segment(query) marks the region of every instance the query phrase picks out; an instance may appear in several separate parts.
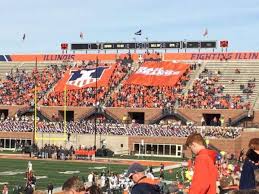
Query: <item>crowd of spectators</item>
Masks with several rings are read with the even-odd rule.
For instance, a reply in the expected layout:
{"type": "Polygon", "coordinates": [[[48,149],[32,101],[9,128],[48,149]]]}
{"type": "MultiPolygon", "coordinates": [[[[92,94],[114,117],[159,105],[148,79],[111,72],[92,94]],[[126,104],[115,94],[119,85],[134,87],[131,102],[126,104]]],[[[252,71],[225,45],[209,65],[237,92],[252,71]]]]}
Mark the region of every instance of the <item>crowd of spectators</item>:
{"type": "Polygon", "coordinates": [[[213,74],[213,72],[209,71],[206,68],[201,75],[194,82],[192,89],[188,91],[188,95],[183,98],[179,98],[179,106],[183,108],[192,108],[215,109],[248,109],[250,108],[250,104],[249,102],[245,102],[245,100],[242,96],[238,95],[234,95],[232,96],[228,94],[224,94],[223,91],[225,87],[224,85],[220,84],[217,83],[219,79],[219,74],[213,74]]]}
{"type": "MultiPolygon", "coordinates": [[[[89,87],[76,90],[67,90],[66,94],[67,96],[67,106],[92,106],[96,104],[103,104],[106,96],[107,96],[109,91],[113,90],[121,81],[131,69],[131,65],[129,64],[123,65],[119,63],[117,63],[113,73],[108,82],[108,84],[105,88],[104,86],[101,87],[97,85],[97,90],[96,87],[89,87]],[[97,94],[97,99],[96,96],[96,92],[97,94]]],[[[64,92],[58,92],[52,91],[49,95],[44,97],[43,102],[42,104],[46,106],[63,106],[64,104],[64,92]]],[[[79,66],[79,69],[86,68],[92,68],[96,66],[89,64],[91,65],[85,66],[79,66]]],[[[105,64],[101,66],[107,66],[109,65],[105,64]]]]}
{"type": "MultiPolygon", "coordinates": [[[[71,185],[68,186],[67,182],[76,182],[78,187],[84,188],[88,192],[93,194],[110,193],[130,193],[133,187],[136,183],[128,176],[126,172],[118,174],[109,170],[102,170],[101,172],[95,171],[90,172],[87,177],[80,178],[75,176],[68,179],[64,184],[62,188],[66,191],[69,191],[71,185]]],[[[190,158],[187,162],[182,162],[182,166],[177,169],[169,169],[167,173],[171,173],[174,171],[176,177],[175,180],[164,180],[164,174],[165,172],[163,163],[161,163],[160,170],[151,166],[143,167],[143,172],[144,176],[148,178],[153,184],[157,186],[157,193],[166,194],[182,193],[187,194],[191,186],[192,182],[194,167],[194,161],[190,158]]],[[[227,193],[258,193],[258,180],[259,170],[254,170],[256,187],[257,188],[249,190],[239,190],[240,178],[242,170],[242,163],[236,158],[231,154],[225,152],[225,154],[217,156],[216,162],[216,166],[218,174],[218,177],[216,181],[216,193],[222,194],[227,193]]]]}
{"type": "Polygon", "coordinates": [[[8,117],[5,119],[2,114],[0,121],[0,131],[7,132],[29,132],[33,131],[34,127],[34,123],[32,118],[26,117],[24,116],[20,118],[16,117],[17,118],[10,118],[8,117]]]}
{"type": "MultiPolygon", "coordinates": [[[[97,123],[97,127],[96,129],[98,134],[109,135],[116,135],[139,136],[164,136],[171,137],[169,136],[180,137],[186,137],[194,132],[202,132],[204,136],[215,138],[235,138],[241,134],[242,128],[240,127],[232,127],[210,126],[197,126],[191,123],[184,125],[176,121],[175,123],[163,125],[159,124],[148,125],[144,124],[135,124],[137,123],[130,124],[108,123],[97,123]]],[[[23,132],[30,132],[34,130],[34,123],[32,119],[24,117],[26,118],[18,120],[8,118],[0,121],[0,131],[23,132]]],[[[72,121],[66,123],[66,129],[67,133],[94,134],[95,132],[95,123],[88,121],[72,121]]],[[[64,133],[64,122],[56,122],[38,121],[37,128],[37,132],[52,133],[64,133]]]]}
{"type": "Polygon", "coordinates": [[[46,144],[43,146],[39,148],[36,143],[31,146],[31,152],[32,156],[34,156],[40,158],[44,158],[46,159],[51,158],[59,160],[63,160],[72,159],[72,156],[75,151],[74,147],[72,145],[68,150],[66,147],[54,145],[55,144],[49,145],[51,144],[46,144]]]}
{"type": "Polygon", "coordinates": [[[50,65],[42,71],[38,71],[37,68],[33,69],[31,73],[27,72],[26,70],[22,69],[11,70],[11,72],[6,74],[6,79],[0,82],[0,104],[9,105],[33,105],[34,101],[34,94],[35,84],[37,84],[37,96],[38,100],[42,98],[45,94],[53,85],[56,82],[60,79],[63,73],[68,66],[62,65],[61,67],[54,65],[50,65]]]}
{"type": "MultiPolygon", "coordinates": [[[[91,106],[103,104],[107,107],[157,108],[172,107],[177,106],[183,108],[223,109],[249,109],[251,105],[243,96],[237,95],[231,95],[223,93],[225,86],[217,82],[221,77],[220,72],[214,73],[205,68],[198,78],[194,81],[192,89],[188,90],[187,95],[182,94],[190,78],[189,71],[185,73],[174,87],[158,86],[152,86],[132,85],[126,84],[123,80],[135,70],[132,64],[131,54],[123,55],[117,61],[115,69],[110,78],[107,86],[93,87],[84,88],[77,90],[67,90],[67,106],[91,106]],[[117,87],[121,84],[121,87],[117,87]]],[[[40,104],[47,106],[64,106],[64,92],[51,92],[47,95],[45,95],[62,76],[64,72],[73,66],[63,65],[59,67],[56,65],[50,65],[41,72],[35,69],[30,73],[20,69],[13,70],[6,74],[6,80],[0,82],[0,104],[11,105],[27,105],[32,106],[34,103],[34,92],[35,84],[37,84],[37,94],[38,102],[41,98],[40,104]]],[[[251,94],[255,86],[255,79],[249,81],[247,85],[240,85],[240,88],[244,93],[251,94]]],[[[79,69],[90,68],[95,68],[97,63],[100,65],[98,61],[89,61],[88,63],[76,64],[75,67],[79,69]]],[[[159,53],[144,53],[144,58],[149,60],[160,59],[159,53]]],[[[195,70],[200,67],[200,64],[192,64],[189,70],[195,70]]],[[[106,64],[101,64],[105,66],[106,64]]]]}
{"type": "Polygon", "coordinates": [[[106,106],[108,107],[112,106],[113,107],[126,107],[157,108],[170,107],[174,105],[181,94],[189,79],[189,73],[185,73],[174,87],[164,86],[149,86],[135,85],[125,84],[117,91],[112,94],[107,102],[106,106]]]}

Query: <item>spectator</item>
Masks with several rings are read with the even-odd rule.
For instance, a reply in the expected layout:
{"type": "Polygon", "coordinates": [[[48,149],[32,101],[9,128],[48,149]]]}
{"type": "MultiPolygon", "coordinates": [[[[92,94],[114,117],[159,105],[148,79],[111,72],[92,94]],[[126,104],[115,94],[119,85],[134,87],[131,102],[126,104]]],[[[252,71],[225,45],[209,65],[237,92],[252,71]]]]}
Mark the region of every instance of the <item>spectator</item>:
{"type": "Polygon", "coordinates": [[[206,124],[206,122],[203,116],[201,118],[201,126],[205,126],[206,124]]]}
{"type": "Polygon", "coordinates": [[[160,189],[158,185],[153,180],[146,177],[144,172],[145,170],[143,166],[138,163],[133,163],[128,169],[127,176],[131,179],[132,179],[135,184],[132,189],[131,192],[131,194],[160,194],[160,189]]]}
{"type": "Polygon", "coordinates": [[[65,194],[85,194],[85,190],[84,183],[78,179],[80,178],[78,177],[74,176],[72,177],[65,181],[65,182],[62,187],[62,189],[64,193],[65,194]]]}
{"type": "Polygon", "coordinates": [[[94,172],[91,172],[88,176],[88,182],[92,184],[94,183],[94,172]]]}
{"type": "Polygon", "coordinates": [[[249,150],[247,151],[246,158],[244,163],[243,168],[241,175],[240,182],[240,188],[241,190],[248,189],[255,189],[256,185],[255,180],[255,175],[254,171],[258,169],[259,169],[259,138],[255,138],[251,139],[248,146],[249,146],[249,150]]]}
{"type": "Polygon", "coordinates": [[[240,70],[237,68],[236,67],[235,72],[236,74],[240,74],[240,70]]]}
{"type": "Polygon", "coordinates": [[[205,141],[200,134],[196,133],[189,135],[186,141],[186,146],[190,148],[192,152],[196,155],[195,161],[194,172],[191,185],[189,194],[215,194],[216,192],[216,181],[218,177],[217,168],[216,170],[215,164],[216,158],[216,154],[214,151],[206,149],[206,145],[205,141]]]}
{"type": "Polygon", "coordinates": [[[86,189],[86,194],[102,194],[101,190],[97,185],[94,185],[90,186],[90,187],[86,189]]]}
{"type": "Polygon", "coordinates": [[[3,185],[2,194],[8,194],[8,186],[9,185],[5,184],[3,185]]]}
{"type": "Polygon", "coordinates": [[[49,183],[47,189],[48,190],[48,194],[52,194],[53,192],[54,187],[52,183],[49,183]]]}

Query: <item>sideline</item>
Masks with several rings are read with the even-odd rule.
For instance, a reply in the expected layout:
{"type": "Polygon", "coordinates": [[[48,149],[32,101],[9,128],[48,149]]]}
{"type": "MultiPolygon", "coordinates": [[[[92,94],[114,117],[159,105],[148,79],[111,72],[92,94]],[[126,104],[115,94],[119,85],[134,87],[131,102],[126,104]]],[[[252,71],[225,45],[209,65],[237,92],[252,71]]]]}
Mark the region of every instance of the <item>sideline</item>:
{"type": "Polygon", "coordinates": [[[77,163],[90,163],[105,164],[109,163],[112,164],[116,164],[129,165],[133,163],[134,162],[138,162],[143,165],[146,166],[160,166],[161,162],[162,163],[166,166],[174,165],[175,164],[179,164],[183,162],[167,161],[159,160],[161,161],[153,160],[147,160],[131,159],[111,158],[106,158],[96,157],[95,160],[65,160],[47,159],[40,159],[35,157],[31,158],[30,159],[29,154],[8,154],[0,153],[0,158],[7,159],[18,159],[22,160],[41,161],[48,161],[53,162],[51,161],[58,162],[77,163]]]}

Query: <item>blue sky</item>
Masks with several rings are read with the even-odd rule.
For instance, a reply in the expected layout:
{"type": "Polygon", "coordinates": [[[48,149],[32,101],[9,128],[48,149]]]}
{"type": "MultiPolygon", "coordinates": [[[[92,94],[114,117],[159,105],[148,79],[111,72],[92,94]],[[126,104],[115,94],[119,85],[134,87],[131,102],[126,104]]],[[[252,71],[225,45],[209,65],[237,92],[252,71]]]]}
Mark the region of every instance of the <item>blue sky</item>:
{"type": "Polygon", "coordinates": [[[229,51],[257,51],[259,46],[259,40],[258,36],[259,28],[259,4],[258,0],[219,0],[215,1],[205,0],[126,0],[41,0],[1,0],[1,8],[0,15],[2,22],[0,33],[0,54],[28,53],[60,53],[60,42],[87,42],[106,41],[110,42],[115,41],[132,41],[135,32],[142,28],[142,36],[136,38],[143,41],[147,37],[151,40],[224,40],[229,40],[230,47],[229,51]],[[201,36],[206,28],[208,29],[208,37],[201,36]],[[79,35],[81,31],[84,33],[84,40],[80,39],[79,35]],[[26,33],[26,41],[22,41],[23,33],[26,33]]]}

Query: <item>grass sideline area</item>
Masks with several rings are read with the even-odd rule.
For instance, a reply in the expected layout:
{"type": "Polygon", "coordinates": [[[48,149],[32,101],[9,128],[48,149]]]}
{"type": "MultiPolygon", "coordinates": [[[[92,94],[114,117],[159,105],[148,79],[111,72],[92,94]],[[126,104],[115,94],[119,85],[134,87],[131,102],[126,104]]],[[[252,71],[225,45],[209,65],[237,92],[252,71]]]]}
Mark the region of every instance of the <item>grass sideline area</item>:
{"type": "MultiPolygon", "coordinates": [[[[66,179],[74,175],[82,177],[83,175],[87,179],[88,174],[92,171],[94,171],[100,174],[104,170],[109,170],[115,173],[123,173],[128,167],[128,165],[118,164],[113,164],[107,163],[103,164],[91,163],[72,161],[62,161],[44,160],[38,159],[40,160],[31,160],[35,174],[38,177],[36,189],[46,190],[48,183],[53,182],[54,187],[58,187],[62,186],[66,179]]],[[[0,159],[0,186],[1,188],[3,183],[8,182],[9,188],[9,192],[11,193],[14,186],[17,185],[25,186],[25,173],[27,166],[29,160],[7,159],[0,159]]],[[[176,180],[176,173],[177,169],[174,169],[170,174],[169,171],[165,171],[165,180],[176,180]]],[[[158,176],[158,173],[155,174],[158,176]]]]}
{"type": "Polygon", "coordinates": [[[162,161],[168,161],[179,162],[183,162],[184,160],[183,158],[179,158],[165,157],[149,156],[139,156],[123,155],[114,155],[113,158],[126,159],[130,159],[143,160],[147,160],[162,161]]]}
{"type": "MultiPolygon", "coordinates": [[[[114,155],[112,158],[117,159],[115,158],[120,159],[124,159],[141,160],[147,160],[162,161],[166,161],[181,162],[185,160],[182,158],[163,157],[149,156],[142,156],[126,155],[114,155]]],[[[0,154],[22,154],[22,152],[20,151],[2,150],[4,151],[0,151],[0,154]]],[[[112,157],[101,157],[104,158],[110,158],[112,157]]]]}

